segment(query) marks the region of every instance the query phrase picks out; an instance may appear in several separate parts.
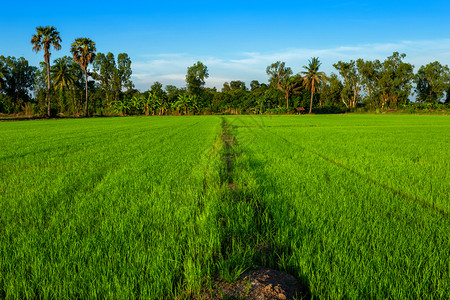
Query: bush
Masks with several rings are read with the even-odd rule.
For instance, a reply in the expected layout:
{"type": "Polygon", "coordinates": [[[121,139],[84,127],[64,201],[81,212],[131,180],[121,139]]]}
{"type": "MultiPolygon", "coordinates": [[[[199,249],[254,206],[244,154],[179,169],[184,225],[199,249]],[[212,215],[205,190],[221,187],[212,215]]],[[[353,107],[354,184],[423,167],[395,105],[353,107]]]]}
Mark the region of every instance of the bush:
{"type": "Polygon", "coordinates": [[[264,114],[284,114],[288,113],[288,109],[287,111],[286,108],[275,108],[271,109],[267,109],[264,114]]]}
{"type": "Polygon", "coordinates": [[[316,114],[341,114],[346,112],[346,110],[340,107],[334,106],[324,106],[320,107],[317,107],[312,109],[312,112],[316,114]]]}

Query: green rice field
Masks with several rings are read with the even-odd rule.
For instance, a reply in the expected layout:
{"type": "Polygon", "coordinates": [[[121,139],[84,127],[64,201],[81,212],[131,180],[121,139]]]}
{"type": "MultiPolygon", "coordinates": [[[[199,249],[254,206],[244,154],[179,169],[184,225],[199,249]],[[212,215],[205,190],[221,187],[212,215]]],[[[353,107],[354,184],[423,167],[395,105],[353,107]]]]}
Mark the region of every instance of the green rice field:
{"type": "Polygon", "coordinates": [[[0,298],[102,298],[125,299],[131,298],[168,299],[201,298],[205,291],[215,290],[215,280],[233,282],[246,270],[265,266],[295,275],[302,285],[299,295],[309,298],[448,299],[450,294],[450,118],[445,116],[391,115],[349,115],[270,116],[211,116],[99,118],[0,122],[0,298]]]}

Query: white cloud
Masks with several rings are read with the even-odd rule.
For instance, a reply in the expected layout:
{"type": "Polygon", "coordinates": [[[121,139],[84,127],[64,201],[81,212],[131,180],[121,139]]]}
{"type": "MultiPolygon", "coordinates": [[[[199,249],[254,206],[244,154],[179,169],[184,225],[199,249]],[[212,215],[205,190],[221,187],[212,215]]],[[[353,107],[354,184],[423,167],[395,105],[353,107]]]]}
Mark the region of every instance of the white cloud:
{"type": "Polygon", "coordinates": [[[302,66],[306,65],[311,57],[318,57],[322,63],[322,70],[327,73],[336,72],[332,65],[340,60],[346,61],[362,58],[366,60],[384,59],[395,51],[407,54],[405,61],[412,63],[417,68],[421,65],[437,60],[444,64],[450,61],[450,39],[443,39],[439,40],[419,41],[400,41],[395,43],[351,45],[344,45],[339,47],[318,49],[304,48],[289,48],[273,53],[245,52],[237,53],[231,58],[210,56],[192,55],[188,53],[171,53],[148,55],[136,58],[132,66],[134,75],[133,79],[137,88],[147,90],[153,82],[159,81],[165,85],[170,84],[180,87],[185,86],[185,75],[188,67],[201,60],[208,68],[210,76],[206,81],[206,86],[221,88],[224,81],[241,80],[248,84],[251,80],[258,80],[262,82],[267,82],[268,78],[265,72],[266,67],[276,61],[284,61],[296,73],[301,71],[302,66]]]}

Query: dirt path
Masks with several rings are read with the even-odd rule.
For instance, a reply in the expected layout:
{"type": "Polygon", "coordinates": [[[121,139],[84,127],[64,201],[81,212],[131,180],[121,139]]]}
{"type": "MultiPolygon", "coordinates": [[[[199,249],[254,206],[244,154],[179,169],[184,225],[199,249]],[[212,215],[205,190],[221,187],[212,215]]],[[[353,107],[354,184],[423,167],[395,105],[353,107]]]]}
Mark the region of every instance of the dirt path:
{"type": "MultiPolygon", "coordinates": [[[[241,274],[235,282],[230,283],[218,278],[213,278],[213,290],[206,291],[200,294],[198,299],[298,299],[306,299],[311,298],[309,291],[301,287],[297,279],[293,276],[287,273],[261,266],[257,269],[249,270],[241,274]]],[[[247,201],[240,196],[243,187],[239,187],[234,181],[235,162],[237,154],[237,141],[232,131],[231,125],[223,118],[222,129],[222,139],[224,143],[224,151],[222,158],[225,163],[225,167],[221,175],[221,184],[229,190],[229,194],[236,201],[247,201]]],[[[254,248],[258,248],[258,251],[272,251],[271,246],[254,245],[254,248]]],[[[253,205],[255,210],[262,210],[261,205],[253,205]]]]}

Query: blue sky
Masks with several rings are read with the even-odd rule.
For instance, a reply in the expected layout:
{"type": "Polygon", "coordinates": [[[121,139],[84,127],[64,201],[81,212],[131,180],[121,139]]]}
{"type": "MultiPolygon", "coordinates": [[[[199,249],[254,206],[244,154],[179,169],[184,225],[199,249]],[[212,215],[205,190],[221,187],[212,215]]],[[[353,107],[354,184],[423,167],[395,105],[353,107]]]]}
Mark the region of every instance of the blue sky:
{"type": "Polygon", "coordinates": [[[2,29],[0,40],[0,55],[23,56],[34,66],[43,60],[43,53],[35,54],[32,50],[30,40],[37,26],[53,25],[60,31],[63,42],[61,50],[52,52],[52,59],[69,54],[70,45],[76,37],[88,37],[95,41],[99,52],[128,53],[132,61],[133,81],[139,90],[147,90],[154,81],[183,87],[187,67],[200,60],[207,65],[211,77],[206,81],[206,86],[222,87],[224,81],[242,80],[248,83],[254,79],[267,83],[266,67],[277,60],[285,61],[295,73],[300,72],[311,56],[318,56],[322,63],[322,70],[329,73],[334,71],[332,64],[338,61],[361,58],[382,60],[396,51],[407,54],[406,61],[413,63],[416,67],[437,60],[444,64],[450,64],[450,1],[326,1],[230,1],[120,1],[92,1],[84,2],[48,1],[44,4],[38,1],[4,2],[0,13],[0,25],[2,29]]]}

